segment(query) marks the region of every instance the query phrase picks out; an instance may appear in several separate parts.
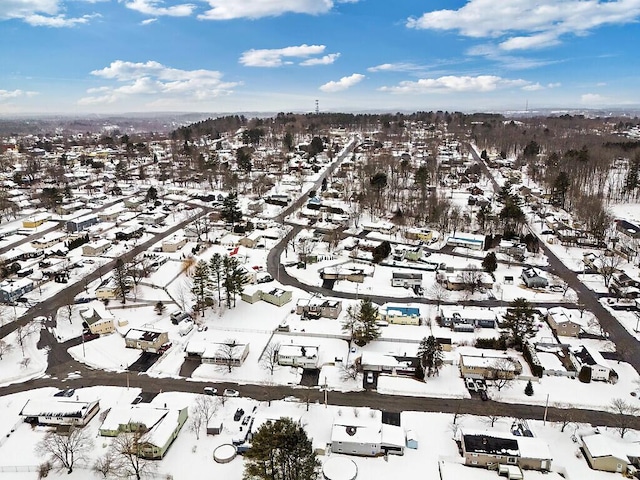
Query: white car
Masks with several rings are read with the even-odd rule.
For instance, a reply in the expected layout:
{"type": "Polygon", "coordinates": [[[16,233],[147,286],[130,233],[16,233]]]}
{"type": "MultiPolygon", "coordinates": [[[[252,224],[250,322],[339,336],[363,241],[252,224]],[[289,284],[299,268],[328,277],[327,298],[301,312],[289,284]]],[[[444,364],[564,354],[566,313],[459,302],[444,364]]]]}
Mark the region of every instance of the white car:
{"type": "Polygon", "coordinates": [[[223,392],[223,396],[228,397],[239,397],[240,395],[240,394],[237,390],[231,389],[225,389],[223,392]]]}

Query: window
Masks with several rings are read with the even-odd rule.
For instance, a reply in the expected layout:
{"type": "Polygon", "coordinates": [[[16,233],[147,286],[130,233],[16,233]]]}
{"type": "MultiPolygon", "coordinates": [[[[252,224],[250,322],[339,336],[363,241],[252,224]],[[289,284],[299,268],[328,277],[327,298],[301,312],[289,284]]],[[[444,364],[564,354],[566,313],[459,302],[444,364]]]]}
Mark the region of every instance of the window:
{"type": "Polygon", "coordinates": [[[507,463],[510,464],[516,464],[517,459],[514,457],[508,457],[507,459],[507,463]]]}

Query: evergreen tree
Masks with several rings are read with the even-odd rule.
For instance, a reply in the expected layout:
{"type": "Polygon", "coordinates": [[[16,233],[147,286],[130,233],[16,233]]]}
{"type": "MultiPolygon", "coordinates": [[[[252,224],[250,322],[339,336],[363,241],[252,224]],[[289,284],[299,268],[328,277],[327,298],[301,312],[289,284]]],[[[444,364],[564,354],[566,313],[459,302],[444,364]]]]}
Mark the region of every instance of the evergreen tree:
{"type": "Polygon", "coordinates": [[[420,366],[425,375],[429,377],[438,374],[443,362],[443,358],[442,347],[432,334],[431,336],[423,338],[418,347],[418,357],[420,361],[420,366]]]}
{"type": "Polygon", "coordinates": [[[214,253],[211,257],[209,267],[210,273],[212,280],[212,286],[218,293],[218,302],[221,302],[221,297],[222,293],[224,276],[223,265],[223,259],[222,255],[218,253],[214,253]]]}
{"type": "Polygon", "coordinates": [[[524,392],[527,396],[531,396],[535,393],[534,392],[533,386],[531,380],[529,380],[525,388],[524,392]]]}
{"type": "Polygon", "coordinates": [[[156,188],[154,186],[150,186],[146,194],[146,201],[151,202],[155,201],[158,197],[158,193],[156,188]]]}
{"type": "Polygon", "coordinates": [[[242,219],[242,212],[238,205],[238,200],[236,192],[230,192],[228,196],[224,199],[223,203],[222,212],[222,216],[224,220],[232,225],[232,231],[235,226],[235,224],[242,219]]]}
{"type": "Polygon", "coordinates": [[[482,262],[482,266],[485,271],[489,273],[495,272],[498,266],[497,261],[496,254],[493,252],[489,252],[485,257],[482,262]]]}
{"type": "Polygon", "coordinates": [[[118,258],[116,262],[113,274],[116,286],[116,297],[120,297],[123,304],[127,303],[126,302],[126,293],[128,293],[131,287],[131,280],[128,274],[126,266],[121,258],[118,258]]]}
{"type": "Polygon", "coordinates": [[[252,448],[244,454],[245,463],[244,480],[314,480],[318,478],[318,471],[320,464],[312,447],[312,443],[301,425],[289,418],[284,417],[272,422],[268,421],[260,427],[252,439],[252,448]]]}
{"type": "Polygon", "coordinates": [[[504,320],[503,324],[505,328],[509,333],[511,338],[516,346],[522,348],[526,340],[535,334],[534,315],[534,310],[529,302],[524,298],[516,298],[511,304],[503,318],[504,320]]]}
{"type": "Polygon", "coordinates": [[[236,296],[242,293],[246,281],[246,277],[236,257],[224,256],[222,263],[222,268],[224,276],[222,284],[226,297],[227,308],[235,307],[236,303],[236,296]]]}
{"type": "Polygon", "coordinates": [[[211,285],[209,266],[204,260],[200,260],[196,265],[194,270],[192,292],[196,300],[196,308],[202,312],[203,317],[206,306],[206,297],[211,285]]]}
{"type": "Polygon", "coordinates": [[[165,309],[165,306],[162,301],[158,301],[155,306],[154,309],[158,315],[162,315],[165,309]]]}
{"type": "Polygon", "coordinates": [[[373,306],[371,300],[367,298],[362,300],[357,307],[349,306],[347,310],[347,315],[345,320],[342,325],[343,332],[348,333],[350,337],[349,342],[354,341],[358,346],[363,346],[380,336],[380,330],[376,323],[378,319],[378,308],[373,306]]]}

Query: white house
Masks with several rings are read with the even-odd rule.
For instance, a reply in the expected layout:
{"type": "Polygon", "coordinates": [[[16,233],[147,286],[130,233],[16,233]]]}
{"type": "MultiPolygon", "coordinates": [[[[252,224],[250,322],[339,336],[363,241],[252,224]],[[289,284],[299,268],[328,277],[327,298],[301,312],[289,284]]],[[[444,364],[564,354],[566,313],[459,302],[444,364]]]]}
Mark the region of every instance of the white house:
{"type": "Polygon", "coordinates": [[[584,345],[571,350],[570,358],[577,372],[580,372],[583,367],[590,368],[591,372],[591,380],[609,381],[612,369],[608,366],[606,361],[598,351],[590,347],[584,345]]]}
{"type": "Polygon", "coordinates": [[[334,420],[331,433],[331,452],[363,456],[376,456],[388,453],[403,455],[406,441],[405,433],[402,427],[382,423],[382,412],[365,407],[341,408],[334,420]]]}
{"type": "Polygon", "coordinates": [[[29,399],[22,409],[20,415],[27,421],[34,421],[39,424],[48,425],[59,425],[82,426],[86,425],[98,412],[100,408],[98,399],[90,402],[73,400],[66,397],[47,397],[49,398],[29,399]]]}
{"type": "Polygon", "coordinates": [[[279,365],[286,366],[293,366],[305,368],[317,368],[319,359],[319,347],[317,346],[282,344],[279,348],[277,354],[277,361],[279,365]]]}

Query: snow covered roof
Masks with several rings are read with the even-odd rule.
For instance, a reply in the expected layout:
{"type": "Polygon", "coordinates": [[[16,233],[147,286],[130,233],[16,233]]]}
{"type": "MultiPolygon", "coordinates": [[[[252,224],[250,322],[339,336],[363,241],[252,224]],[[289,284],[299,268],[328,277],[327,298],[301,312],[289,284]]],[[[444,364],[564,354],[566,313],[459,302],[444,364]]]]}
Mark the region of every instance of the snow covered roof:
{"type": "Polygon", "coordinates": [[[638,445],[624,442],[616,438],[607,435],[596,433],[597,434],[586,435],[581,437],[583,443],[593,458],[610,456],[616,458],[627,461],[629,456],[640,457],[640,448],[638,445]]]}
{"type": "Polygon", "coordinates": [[[29,399],[20,412],[20,416],[31,417],[39,417],[43,416],[54,417],[69,417],[82,418],[99,402],[95,401],[89,402],[71,400],[63,397],[52,397],[40,399],[29,399]]]}
{"type": "Polygon", "coordinates": [[[279,356],[292,357],[318,358],[318,346],[308,346],[296,345],[284,344],[280,346],[278,353],[279,356]],[[303,353],[303,348],[304,350],[304,356],[303,353]]]}
{"type": "Polygon", "coordinates": [[[331,436],[331,442],[380,444],[382,441],[382,417],[380,411],[371,409],[367,407],[354,407],[353,409],[345,408],[339,410],[339,415],[334,418],[331,436]]]}
{"type": "Polygon", "coordinates": [[[489,309],[476,307],[463,307],[455,305],[443,305],[441,308],[441,315],[445,318],[452,318],[456,313],[463,319],[486,320],[496,320],[497,318],[495,312],[489,309]]]}

